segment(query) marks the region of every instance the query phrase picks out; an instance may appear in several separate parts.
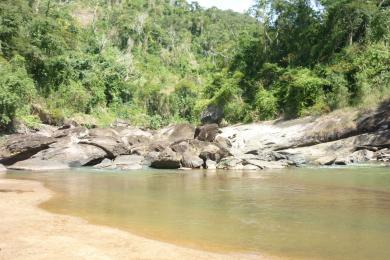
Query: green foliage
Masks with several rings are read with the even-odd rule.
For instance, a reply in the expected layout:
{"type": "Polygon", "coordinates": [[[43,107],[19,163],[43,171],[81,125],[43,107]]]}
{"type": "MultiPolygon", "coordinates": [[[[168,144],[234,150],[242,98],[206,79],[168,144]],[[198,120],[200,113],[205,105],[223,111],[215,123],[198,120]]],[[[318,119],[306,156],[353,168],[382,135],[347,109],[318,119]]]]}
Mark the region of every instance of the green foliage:
{"type": "Polygon", "coordinates": [[[272,119],[276,117],[278,112],[278,108],[277,99],[273,93],[264,89],[260,89],[256,95],[255,106],[256,111],[258,114],[259,119],[264,120],[272,119]]]}
{"type": "Polygon", "coordinates": [[[6,60],[0,58],[0,127],[4,127],[11,122],[11,121],[15,116],[18,110],[28,109],[30,102],[32,102],[36,95],[36,93],[33,81],[29,78],[24,68],[24,59],[19,56],[15,56],[10,62],[4,61],[6,60]]]}
{"type": "Polygon", "coordinates": [[[257,0],[249,15],[215,9],[203,9],[195,2],[190,4],[185,1],[120,1],[2,0],[0,5],[0,124],[3,128],[15,117],[22,118],[31,126],[39,122],[30,113],[30,104],[39,100],[60,123],[66,118],[78,118],[91,124],[111,125],[117,118],[128,120],[131,124],[156,128],[172,123],[184,121],[198,123],[200,113],[208,104],[218,105],[224,109],[226,121],[230,123],[272,119],[282,115],[288,118],[326,112],[340,107],[373,104],[390,95],[389,62],[390,18],[390,2],[370,0],[314,1],[318,4],[315,8],[311,0],[257,0]]]}

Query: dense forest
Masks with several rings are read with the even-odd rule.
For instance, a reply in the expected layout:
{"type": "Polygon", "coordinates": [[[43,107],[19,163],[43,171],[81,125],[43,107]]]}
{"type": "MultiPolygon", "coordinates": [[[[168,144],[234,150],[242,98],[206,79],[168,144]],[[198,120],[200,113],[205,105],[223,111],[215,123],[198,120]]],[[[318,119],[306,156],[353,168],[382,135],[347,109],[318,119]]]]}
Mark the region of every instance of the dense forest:
{"type": "Polygon", "coordinates": [[[108,125],[120,118],[134,125],[156,128],[172,123],[187,121],[197,124],[201,111],[209,105],[223,107],[226,123],[247,122],[280,118],[289,118],[326,113],[336,109],[352,106],[371,106],[390,96],[390,0],[257,0],[246,14],[224,11],[215,8],[205,9],[195,2],[189,3],[183,0],[3,0],[0,3],[0,127],[4,129],[10,126],[15,118],[33,128],[43,120],[42,111],[48,114],[53,124],[69,119],[89,125],[108,125]]]}

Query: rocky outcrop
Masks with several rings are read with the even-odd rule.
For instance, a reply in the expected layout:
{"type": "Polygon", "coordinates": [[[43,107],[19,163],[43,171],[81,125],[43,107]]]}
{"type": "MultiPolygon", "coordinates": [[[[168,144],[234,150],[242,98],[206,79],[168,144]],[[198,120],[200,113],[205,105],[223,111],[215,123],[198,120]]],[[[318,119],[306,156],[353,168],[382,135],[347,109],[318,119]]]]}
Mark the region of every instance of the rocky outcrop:
{"type": "Polygon", "coordinates": [[[48,149],[50,145],[56,142],[55,138],[51,137],[44,136],[37,134],[25,135],[14,135],[8,136],[1,146],[0,149],[0,163],[6,165],[10,165],[18,161],[24,160],[29,158],[35,154],[43,150],[48,149]]]}
{"type": "MultiPolygon", "coordinates": [[[[43,126],[33,132],[7,136],[0,141],[0,163],[7,165],[10,169],[43,170],[66,169],[70,167],[91,166],[100,169],[135,170],[150,166],[161,169],[183,169],[192,168],[246,170],[280,169],[308,164],[319,165],[344,165],[379,161],[384,164],[390,164],[390,113],[388,104],[384,104],[377,109],[361,113],[357,111],[337,111],[321,117],[309,117],[287,121],[272,121],[226,127],[220,129],[215,120],[204,121],[205,124],[197,128],[189,124],[172,125],[156,131],[135,128],[123,123],[104,129],[99,128],[91,129],[70,124],[57,128],[43,126]]],[[[207,117],[216,119],[217,115],[211,109],[207,117]]]]}

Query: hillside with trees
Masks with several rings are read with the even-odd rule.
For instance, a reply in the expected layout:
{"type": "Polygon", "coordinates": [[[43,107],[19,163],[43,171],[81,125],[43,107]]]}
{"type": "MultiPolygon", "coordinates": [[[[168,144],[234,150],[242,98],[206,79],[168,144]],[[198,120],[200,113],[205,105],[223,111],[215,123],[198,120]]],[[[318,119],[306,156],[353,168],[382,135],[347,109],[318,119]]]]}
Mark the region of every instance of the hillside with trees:
{"type": "Polygon", "coordinates": [[[52,124],[59,124],[69,119],[91,125],[109,125],[118,118],[139,126],[158,128],[172,123],[185,122],[197,123],[202,110],[211,104],[223,108],[226,123],[248,122],[280,118],[295,118],[301,116],[326,113],[336,109],[352,106],[372,106],[390,97],[390,0],[340,0],[336,1],[282,0],[260,0],[245,14],[211,8],[205,10],[195,2],[188,3],[184,0],[87,0],[2,0],[0,4],[0,124],[2,129],[9,129],[15,119],[33,127],[45,120],[43,113],[49,115],[52,124]]]}

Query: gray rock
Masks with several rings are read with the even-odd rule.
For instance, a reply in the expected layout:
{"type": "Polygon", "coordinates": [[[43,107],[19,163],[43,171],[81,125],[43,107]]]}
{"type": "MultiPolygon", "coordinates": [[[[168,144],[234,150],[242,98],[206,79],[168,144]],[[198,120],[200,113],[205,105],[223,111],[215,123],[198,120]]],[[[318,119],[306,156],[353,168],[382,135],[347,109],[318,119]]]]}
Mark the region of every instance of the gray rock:
{"type": "Polygon", "coordinates": [[[209,170],[213,170],[217,169],[217,163],[214,161],[210,160],[206,160],[205,167],[205,168],[209,170]]]}
{"type": "Polygon", "coordinates": [[[377,160],[383,162],[390,162],[390,149],[389,149],[386,148],[381,150],[376,153],[377,160]]]}
{"type": "Polygon", "coordinates": [[[233,169],[241,169],[243,168],[242,161],[241,159],[234,157],[226,157],[228,158],[223,158],[217,165],[217,169],[228,169],[226,170],[233,169]]]}
{"type": "Polygon", "coordinates": [[[94,146],[103,150],[104,150],[108,157],[113,158],[114,158],[120,155],[125,155],[130,153],[130,149],[118,138],[117,137],[103,136],[92,136],[94,137],[89,137],[81,140],[79,143],[94,146]]]}
{"type": "Polygon", "coordinates": [[[181,162],[182,167],[186,168],[190,168],[194,169],[203,167],[204,163],[203,159],[199,158],[199,157],[188,152],[187,152],[183,154],[181,162]]]}
{"type": "Polygon", "coordinates": [[[196,128],[195,133],[195,139],[202,141],[213,142],[219,132],[219,128],[218,124],[205,124],[207,125],[201,126],[196,128]]]}
{"type": "Polygon", "coordinates": [[[98,164],[92,167],[95,167],[93,168],[104,169],[110,169],[115,168],[113,164],[113,161],[109,159],[105,158],[103,161],[98,164]]]}
{"type": "Polygon", "coordinates": [[[168,147],[162,152],[152,161],[151,166],[151,167],[159,169],[177,169],[181,167],[181,165],[182,155],[179,154],[175,152],[170,148],[168,147]]]}
{"type": "Polygon", "coordinates": [[[70,168],[69,167],[69,165],[65,163],[59,161],[51,160],[44,160],[36,158],[32,158],[34,159],[23,160],[25,161],[20,161],[8,167],[9,169],[16,170],[37,171],[38,171],[61,170],[70,168]]]}
{"type": "Polygon", "coordinates": [[[71,143],[58,143],[54,145],[48,149],[40,152],[31,158],[39,159],[43,161],[53,161],[60,162],[67,165],[71,167],[78,167],[93,164],[94,161],[104,158],[107,155],[104,150],[97,147],[91,145],[71,143]]]}
{"type": "Polygon", "coordinates": [[[328,166],[334,164],[337,158],[334,156],[333,156],[329,155],[331,156],[325,156],[320,158],[314,161],[318,164],[321,165],[323,165],[328,166]]]}
{"type": "Polygon", "coordinates": [[[114,167],[117,168],[125,170],[133,170],[142,169],[144,164],[145,159],[143,156],[135,155],[121,155],[123,156],[118,156],[113,162],[114,167]]]}
{"type": "Polygon", "coordinates": [[[375,155],[375,153],[371,151],[364,149],[366,150],[360,150],[353,153],[349,156],[348,155],[347,161],[351,163],[358,163],[365,162],[369,161],[373,159],[375,155]]]}
{"type": "Polygon", "coordinates": [[[52,144],[56,142],[57,140],[51,137],[48,137],[36,134],[30,135],[12,135],[7,137],[4,144],[0,146],[0,163],[6,165],[10,165],[15,163],[19,161],[25,160],[37,153],[48,148],[52,144]]]}
{"type": "Polygon", "coordinates": [[[244,165],[253,165],[261,169],[281,169],[285,168],[289,166],[289,163],[286,161],[267,161],[256,159],[244,159],[243,162],[244,165]]]}
{"type": "Polygon", "coordinates": [[[178,142],[184,140],[189,140],[194,138],[195,134],[195,128],[193,125],[185,123],[185,124],[174,125],[166,127],[157,131],[155,135],[153,137],[153,142],[164,142],[173,143],[178,142]]]}

